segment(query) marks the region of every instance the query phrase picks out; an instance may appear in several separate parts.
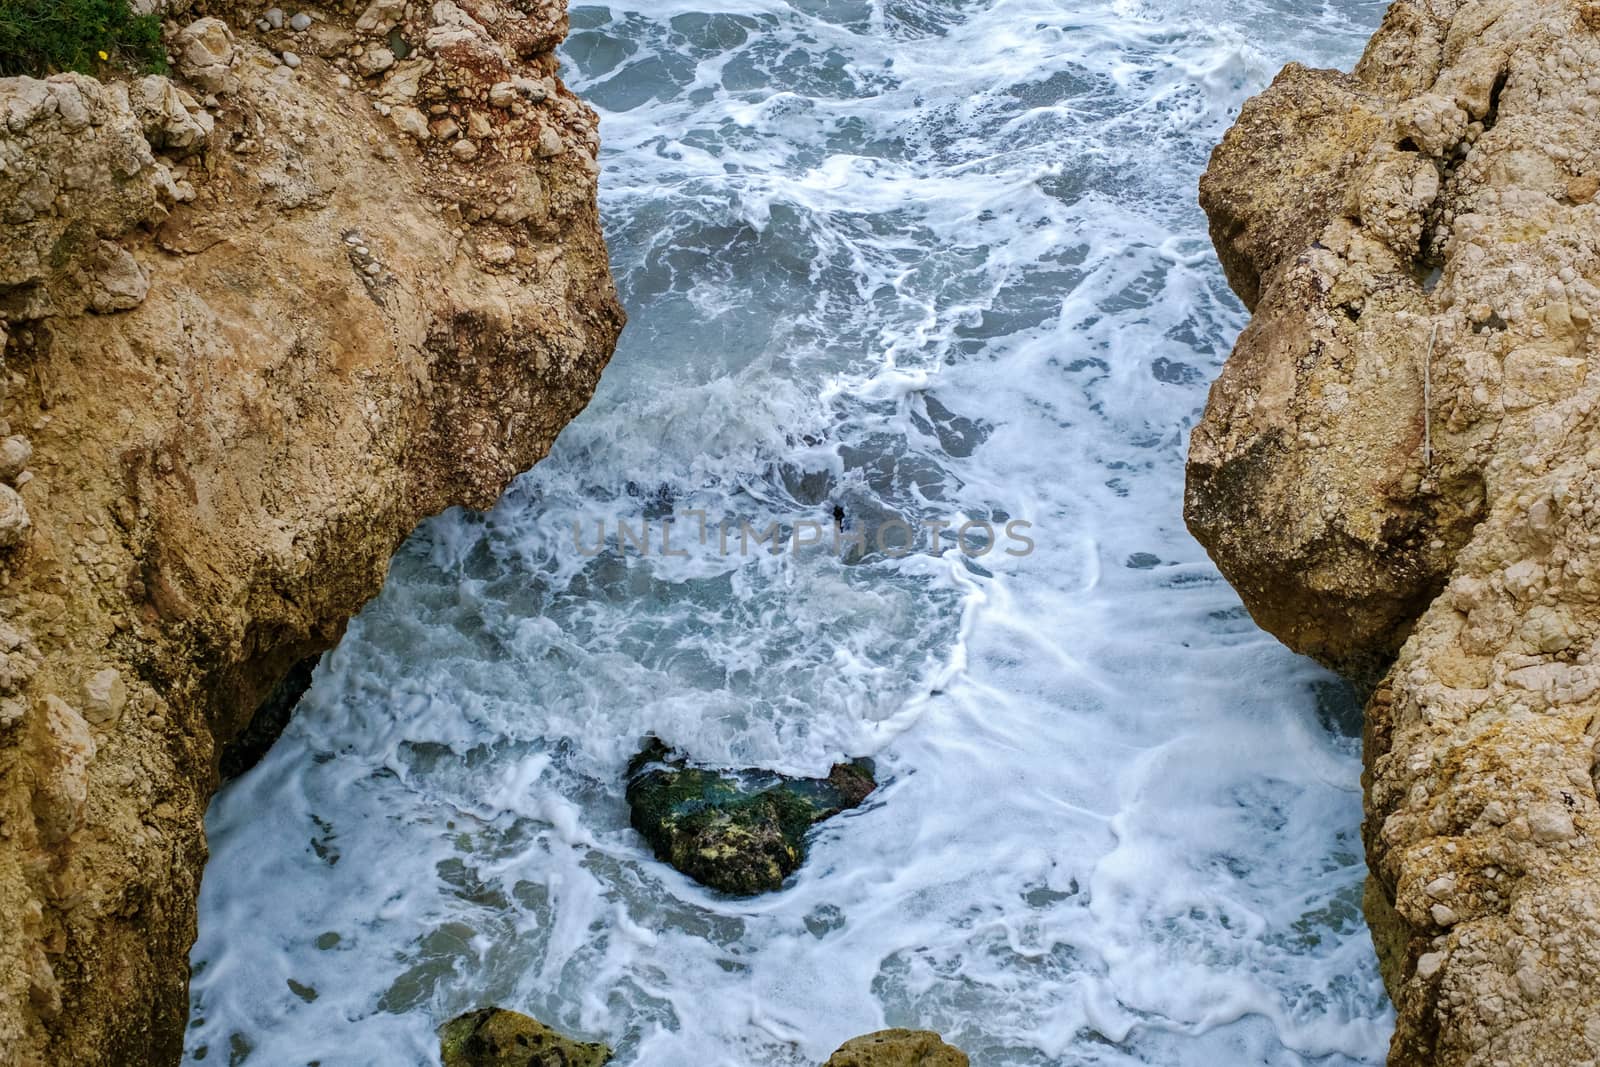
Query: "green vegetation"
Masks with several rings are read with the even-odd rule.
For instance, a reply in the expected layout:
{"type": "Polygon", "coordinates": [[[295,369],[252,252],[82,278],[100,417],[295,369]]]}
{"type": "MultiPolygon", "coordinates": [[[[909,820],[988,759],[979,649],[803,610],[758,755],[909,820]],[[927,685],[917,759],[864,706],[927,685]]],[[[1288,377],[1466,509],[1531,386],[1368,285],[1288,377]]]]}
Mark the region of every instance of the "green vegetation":
{"type": "Polygon", "coordinates": [[[0,0],[0,76],[24,74],[42,76],[67,70],[92,73],[114,64],[144,72],[165,72],[166,56],[161,40],[161,18],[157,15],[135,15],[127,0],[0,0]]]}

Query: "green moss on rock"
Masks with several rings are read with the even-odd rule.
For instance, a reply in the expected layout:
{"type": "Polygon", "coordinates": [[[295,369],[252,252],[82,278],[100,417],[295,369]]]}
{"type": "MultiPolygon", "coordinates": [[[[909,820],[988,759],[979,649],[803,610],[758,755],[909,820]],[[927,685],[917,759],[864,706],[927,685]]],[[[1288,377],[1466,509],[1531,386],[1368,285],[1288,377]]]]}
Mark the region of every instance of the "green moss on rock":
{"type": "Polygon", "coordinates": [[[524,1014],[497,1008],[484,1008],[456,1017],[440,1029],[443,1067],[600,1067],[610,1061],[613,1052],[604,1044],[575,1042],[524,1014]]]}
{"type": "Polygon", "coordinates": [[[631,764],[627,795],[633,827],[649,842],[657,858],[707,886],[734,895],[746,896],[779,889],[784,881],[806,859],[808,830],[816,823],[860,804],[877,786],[870,765],[863,761],[836,765],[825,779],[798,779],[757,770],[728,773],[688,767],[653,738],[631,764]]]}

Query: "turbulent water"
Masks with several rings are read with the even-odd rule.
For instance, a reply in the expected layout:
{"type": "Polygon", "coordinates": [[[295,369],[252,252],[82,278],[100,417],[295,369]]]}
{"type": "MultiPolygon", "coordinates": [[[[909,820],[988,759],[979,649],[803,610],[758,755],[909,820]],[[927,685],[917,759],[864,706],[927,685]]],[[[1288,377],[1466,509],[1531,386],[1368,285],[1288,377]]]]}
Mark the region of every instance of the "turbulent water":
{"type": "Polygon", "coordinates": [[[565,76],[604,115],[604,213],[630,328],[593,404],[490,514],[451,513],[425,525],[397,559],[388,586],[323,663],[291,727],[262,764],[215,799],[194,969],[190,1061],[286,1065],[435,1063],[435,1025],[470,1007],[499,1003],[616,1047],[621,1066],[815,1065],[846,1038],[888,1025],[937,1028],[983,1067],[1380,1063],[1391,1019],[1360,913],[1358,740],[1336,685],[1257,630],[1180,523],[1185,440],[1243,317],[1212,256],[1193,192],[1207,155],[1241,102],[1288,59],[1348,65],[1381,14],[1377,2],[1034,0],[659,0],[574,8],[565,76]],[[865,806],[822,827],[807,865],[781,893],[744,902],[714,895],[653,860],[626,822],[623,767],[649,732],[710,763],[817,773],[842,756],[875,756],[884,785],[865,806]],[[740,552],[739,521],[810,537],[837,509],[868,544],[740,552]],[[893,518],[915,525],[918,552],[879,551],[871,537],[893,518]],[[931,522],[989,521],[999,543],[984,555],[983,527],[928,534],[931,522]],[[615,539],[617,522],[649,529],[650,555],[615,539]]]}

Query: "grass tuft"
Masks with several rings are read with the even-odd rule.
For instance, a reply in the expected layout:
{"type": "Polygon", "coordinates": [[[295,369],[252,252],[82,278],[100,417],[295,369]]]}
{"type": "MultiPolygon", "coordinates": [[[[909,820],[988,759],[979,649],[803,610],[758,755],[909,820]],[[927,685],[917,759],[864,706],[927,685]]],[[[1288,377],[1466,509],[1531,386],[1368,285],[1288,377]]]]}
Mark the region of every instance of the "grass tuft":
{"type": "Polygon", "coordinates": [[[0,0],[0,76],[24,75],[45,76],[65,70],[93,74],[115,65],[145,73],[165,73],[168,64],[161,39],[162,23],[159,15],[137,15],[130,9],[129,0],[0,0]]]}

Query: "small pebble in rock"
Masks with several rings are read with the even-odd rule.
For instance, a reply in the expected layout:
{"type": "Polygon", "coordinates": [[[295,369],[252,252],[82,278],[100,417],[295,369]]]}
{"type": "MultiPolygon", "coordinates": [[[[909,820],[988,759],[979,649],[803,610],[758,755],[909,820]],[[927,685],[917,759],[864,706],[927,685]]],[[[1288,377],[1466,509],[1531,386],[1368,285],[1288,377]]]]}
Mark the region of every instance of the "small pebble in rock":
{"type": "Polygon", "coordinates": [[[0,441],[0,481],[12,481],[22,474],[31,460],[33,453],[31,445],[27,439],[19,435],[13,435],[0,441]]]}
{"type": "Polygon", "coordinates": [[[290,25],[291,29],[297,32],[302,32],[310,28],[313,20],[309,14],[302,12],[293,16],[290,21],[290,25]]]}
{"type": "Polygon", "coordinates": [[[381,272],[381,265],[376,262],[368,263],[364,269],[368,275],[375,276],[381,272]]]}
{"type": "Polygon", "coordinates": [[[352,79],[347,75],[342,73],[337,76],[336,83],[340,89],[349,89],[352,84],[352,79]]]}
{"type": "Polygon", "coordinates": [[[465,162],[474,159],[478,154],[478,146],[470,140],[463,139],[456,142],[451,146],[451,152],[457,159],[465,162]]]}
{"type": "Polygon", "coordinates": [[[300,67],[302,61],[299,55],[293,52],[284,52],[282,55],[284,65],[290,67],[291,69],[300,67]]]}
{"type": "Polygon", "coordinates": [[[265,19],[258,19],[256,22],[256,26],[259,31],[266,32],[271,30],[272,28],[271,24],[265,19]]]}
{"type": "Polygon", "coordinates": [[[356,248],[357,255],[365,256],[370,255],[370,251],[368,247],[358,244],[356,248]]]}
{"type": "Polygon", "coordinates": [[[359,246],[361,243],[361,238],[357,235],[352,233],[345,237],[345,242],[353,246],[359,246]]]}
{"type": "Polygon", "coordinates": [[[285,18],[285,14],[281,8],[274,7],[267,10],[264,14],[264,19],[272,29],[281,29],[284,24],[285,18]]]}

